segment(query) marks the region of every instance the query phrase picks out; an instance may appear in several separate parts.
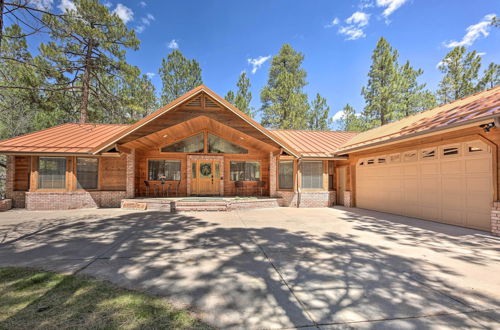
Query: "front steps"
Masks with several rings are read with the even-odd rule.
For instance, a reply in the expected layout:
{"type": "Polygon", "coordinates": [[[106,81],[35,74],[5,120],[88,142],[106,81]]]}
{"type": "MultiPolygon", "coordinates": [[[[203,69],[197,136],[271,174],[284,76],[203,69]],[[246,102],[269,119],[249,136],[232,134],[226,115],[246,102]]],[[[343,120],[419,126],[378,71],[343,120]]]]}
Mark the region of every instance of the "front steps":
{"type": "Polygon", "coordinates": [[[213,211],[222,212],[240,209],[261,208],[268,208],[279,207],[279,199],[275,198],[213,198],[201,199],[181,198],[136,198],[132,199],[123,199],[121,202],[121,209],[138,210],[145,210],[171,212],[200,212],[213,211]]]}

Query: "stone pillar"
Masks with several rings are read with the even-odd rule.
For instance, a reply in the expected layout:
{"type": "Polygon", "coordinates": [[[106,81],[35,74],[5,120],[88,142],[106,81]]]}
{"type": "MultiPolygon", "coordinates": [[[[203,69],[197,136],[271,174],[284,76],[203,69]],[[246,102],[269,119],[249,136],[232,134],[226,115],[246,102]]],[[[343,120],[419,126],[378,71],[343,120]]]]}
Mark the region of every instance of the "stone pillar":
{"type": "Polygon", "coordinates": [[[276,197],[277,173],[277,166],[276,157],[272,154],[274,153],[270,152],[269,174],[269,193],[270,197],[276,197]]]}
{"type": "Polygon", "coordinates": [[[15,167],[15,156],[7,156],[6,181],[5,191],[6,197],[7,199],[11,199],[14,198],[14,189],[15,167]]]}
{"type": "Polygon", "coordinates": [[[126,169],[126,198],[134,198],[135,196],[135,159],[136,159],[135,154],[135,149],[132,149],[130,153],[126,155],[126,160],[127,164],[126,169]]]}
{"type": "Polygon", "coordinates": [[[492,206],[491,217],[491,233],[496,236],[500,236],[500,201],[495,201],[492,206]]]}
{"type": "Polygon", "coordinates": [[[344,191],[344,206],[347,207],[352,207],[352,204],[351,191],[344,191]]]}

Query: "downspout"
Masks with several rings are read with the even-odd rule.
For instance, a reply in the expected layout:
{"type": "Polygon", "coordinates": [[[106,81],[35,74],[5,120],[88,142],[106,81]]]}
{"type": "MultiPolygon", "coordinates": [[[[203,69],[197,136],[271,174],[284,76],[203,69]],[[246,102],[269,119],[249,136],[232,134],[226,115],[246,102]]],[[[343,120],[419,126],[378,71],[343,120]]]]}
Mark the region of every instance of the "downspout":
{"type": "Polygon", "coordinates": [[[296,181],[297,189],[297,208],[301,207],[300,206],[301,200],[301,186],[298,179],[302,180],[301,165],[301,158],[299,158],[297,162],[297,172],[301,174],[300,177],[300,179],[297,175],[297,183],[296,181]]]}

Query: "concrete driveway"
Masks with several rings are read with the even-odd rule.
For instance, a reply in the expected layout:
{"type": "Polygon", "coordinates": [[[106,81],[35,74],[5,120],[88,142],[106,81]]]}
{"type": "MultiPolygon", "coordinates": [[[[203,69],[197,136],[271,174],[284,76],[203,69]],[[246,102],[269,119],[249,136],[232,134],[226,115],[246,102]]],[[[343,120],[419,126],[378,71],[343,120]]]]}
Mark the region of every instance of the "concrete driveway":
{"type": "Polygon", "coordinates": [[[30,266],[59,271],[91,275],[130,288],[142,290],[165,297],[179,307],[188,307],[209,323],[222,328],[293,328],[297,327],[330,329],[345,328],[415,329],[436,328],[498,328],[500,323],[500,239],[483,232],[360,209],[309,209],[279,208],[216,213],[195,213],[177,214],[115,210],[85,210],[53,212],[32,212],[16,210],[0,214],[0,265],[30,266]]]}

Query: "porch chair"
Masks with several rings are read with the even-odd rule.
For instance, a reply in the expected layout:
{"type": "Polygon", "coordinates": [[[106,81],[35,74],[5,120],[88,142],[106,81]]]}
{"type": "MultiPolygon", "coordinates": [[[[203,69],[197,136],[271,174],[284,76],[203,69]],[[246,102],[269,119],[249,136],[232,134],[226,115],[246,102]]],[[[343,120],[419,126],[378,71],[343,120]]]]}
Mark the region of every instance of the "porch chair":
{"type": "Polygon", "coordinates": [[[239,196],[238,195],[238,191],[242,189],[243,187],[244,189],[244,182],[242,181],[235,181],[235,195],[239,196]]]}
{"type": "Polygon", "coordinates": [[[178,197],[179,195],[179,188],[181,183],[180,179],[177,183],[178,184],[169,184],[167,191],[167,197],[169,197],[170,189],[173,185],[173,191],[172,189],[173,194],[175,191],[175,196],[178,197]]]}
{"type": "Polygon", "coordinates": [[[150,185],[148,181],[144,180],[145,189],[146,193],[146,197],[149,197],[150,191],[150,185]]]}
{"type": "Polygon", "coordinates": [[[265,188],[266,184],[266,182],[264,181],[258,181],[257,187],[260,191],[260,195],[262,198],[263,194],[263,189],[265,188]]]}

